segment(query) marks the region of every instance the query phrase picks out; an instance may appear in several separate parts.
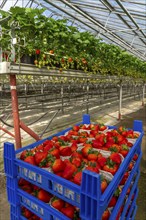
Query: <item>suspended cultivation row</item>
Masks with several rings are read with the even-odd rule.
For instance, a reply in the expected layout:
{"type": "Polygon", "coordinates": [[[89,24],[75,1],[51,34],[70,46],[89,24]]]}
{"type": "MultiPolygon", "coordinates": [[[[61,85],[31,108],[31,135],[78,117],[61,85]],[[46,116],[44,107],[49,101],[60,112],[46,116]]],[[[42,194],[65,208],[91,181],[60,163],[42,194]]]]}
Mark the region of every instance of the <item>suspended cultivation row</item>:
{"type": "MultiPolygon", "coordinates": [[[[3,52],[3,61],[7,61],[19,63],[23,62],[36,64],[35,65],[40,68],[46,66],[49,68],[59,68],[60,73],[67,69],[83,70],[90,73],[103,75],[104,74],[123,76],[130,76],[136,78],[141,78],[145,79],[146,75],[146,66],[145,62],[131,55],[117,46],[111,44],[107,44],[101,39],[86,31],[84,32],[80,32],[77,27],[71,26],[69,25],[67,20],[56,20],[47,17],[43,14],[45,10],[43,9],[39,9],[15,7],[11,7],[10,10],[11,15],[8,22],[2,22],[2,32],[3,34],[0,41],[3,52]],[[12,41],[12,37],[17,39],[17,44],[9,46],[12,41]],[[12,54],[12,48],[15,49],[15,54],[12,54]]],[[[0,12],[2,19],[9,17],[9,13],[2,11],[0,12]]]]}

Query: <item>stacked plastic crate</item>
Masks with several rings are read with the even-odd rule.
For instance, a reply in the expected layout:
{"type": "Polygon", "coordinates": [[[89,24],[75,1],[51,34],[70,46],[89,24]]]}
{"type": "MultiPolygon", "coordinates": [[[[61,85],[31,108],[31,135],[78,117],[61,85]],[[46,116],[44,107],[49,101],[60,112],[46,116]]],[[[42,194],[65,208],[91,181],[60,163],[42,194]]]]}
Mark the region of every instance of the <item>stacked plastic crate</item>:
{"type": "MultiPolygon", "coordinates": [[[[27,219],[22,214],[22,207],[26,208],[39,217],[38,219],[49,220],[66,220],[70,219],[65,215],[52,207],[49,203],[45,203],[32,195],[22,190],[18,185],[19,178],[22,178],[34,185],[41,188],[64,201],[76,207],[76,210],[79,210],[79,216],[75,219],[90,220],[98,220],[105,219],[114,220],[118,219],[123,220],[133,220],[135,216],[137,208],[136,201],[138,194],[138,182],[140,174],[139,166],[142,154],[141,149],[141,144],[143,135],[142,122],[140,121],[134,121],[133,130],[140,134],[133,145],[128,154],[124,159],[105,191],[101,193],[101,176],[98,174],[89,170],[83,170],[82,175],[82,180],[81,185],[78,185],[60,177],[50,172],[46,169],[34,166],[19,159],[19,155],[25,150],[34,148],[39,145],[41,145],[46,139],[40,141],[23,148],[16,151],[12,143],[4,143],[4,157],[5,171],[7,178],[7,194],[10,205],[10,209],[11,220],[27,219]],[[134,164],[128,175],[126,180],[120,189],[120,193],[114,206],[108,209],[110,212],[110,216],[104,218],[103,214],[107,208],[112,198],[124,177],[131,162],[134,164]],[[133,159],[136,154],[137,156],[136,160],[133,159]]],[[[90,115],[84,115],[83,120],[80,124],[90,124],[90,115]]],[[[56,134],[54,136],[62,136],[72,128],[69,128],[56,134]]],[[[114,129],[114,127],[108,126],[108,129],[114,129]]],[[[47,139],[52,139],[54,134],[47,139]]]]}

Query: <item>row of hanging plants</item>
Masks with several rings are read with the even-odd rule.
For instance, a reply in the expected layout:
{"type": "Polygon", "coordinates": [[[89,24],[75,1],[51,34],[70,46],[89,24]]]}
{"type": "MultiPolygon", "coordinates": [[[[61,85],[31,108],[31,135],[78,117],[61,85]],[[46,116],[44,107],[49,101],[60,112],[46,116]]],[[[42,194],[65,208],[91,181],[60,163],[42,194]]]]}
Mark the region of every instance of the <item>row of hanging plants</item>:
{"type": "Polygon", "coordinates": [[[36,66],[40,68],[44,66],[48,68],[59,68],[61,72],[65,69],[73,69],[87,71],[92,73],[105,74],[124,76],[129,76],[137,78],[146,78],[146,62],[143,61],[123,50],[117,46],[111,44],[107,44],[101,39],[97,38],[89,32],[80,32],[77,27],[71,26],[68,20],[53,20],[55,19],[46,17],[44,14],[45,9],[39,9],[12,7],[9,12],[0,11],[1,19],[8,17],[11,13],[9,20],[2,23],[2,35],[0,39],[0,44],[3,50],[3,60],[11,61],[11,38],[16,36],[17,42],[14,46],[16,51],[15,62],[24,62],[26,54],[36,66]]]}

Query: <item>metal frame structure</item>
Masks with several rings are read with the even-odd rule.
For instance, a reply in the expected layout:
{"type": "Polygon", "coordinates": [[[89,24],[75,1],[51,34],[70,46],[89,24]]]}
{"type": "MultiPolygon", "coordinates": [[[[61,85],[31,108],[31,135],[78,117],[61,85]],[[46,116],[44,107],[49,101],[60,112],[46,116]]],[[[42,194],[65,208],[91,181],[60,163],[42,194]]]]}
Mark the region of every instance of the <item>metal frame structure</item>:
{"type": "MultiPolygon", "coordinates": [[[[13,64],[6,62],[4,62],[2,66],[0,74],[3,75],[8,75],[10,80],[11,99],[12,103],[12,110],[14,126],[14,134],[16,145],[16,149],[21,148],[21,137],[20,128],[24,130],[26,132],[36,140],[38,140],[42,138],[39,136],[20,120],[19,113],[18,97],[17,94],[16,76],[24,75],[41,76],[45,77],[45,76],[61,78],[61,79],[65,79],[67,78],[69,83],[69,80],[83,80],[86,82],[87,102],[87,114],[89,110],[88,105],[88,101],[89,95],[88,97],[89,90],[89,86],[88,82],[94,80],[99,80],[103,79],[108,80],[116,80],[119,85],[120,88],[119,93],[119,113],[118,117],[119,121],[121,119],[122,99],[122,81],[130,80],[131,79],[127,77],[120,78],[116,76],[106,76],[90,75],[90,74],[79,71],[71,70],[65,71],[64,73],[60,73],[60,71],[54,70],[47,70],[47,68],[38,69],[38,68],[33,65],[23,64],[13,64]]],[[[143,93],[142,106],[144,103],[144,97],[145,89],[144,91],[145,85],[143,85],[143,93]]],[[[63,100],[63,89],[61,94],[62,102],[63,100]]],[[[13,136],[14,135],[9,133],[9,135],[13,136]]]]}
{"type": "Polygon", "coordinates": [[[1,0],[0,8],[4,10],[8,10],[12,6],[31,7],[35,8],[37,7],[42,8],[46,8],[45,15],[56,18],[65,18],[69,20],[71,24],[79,27],[82,31],[84,30],[92,32],[95,35],[99,36],[106,42],[115,44],[128,51],[132,54],[138,57],[142,60],[146,60],[146,0],[138,0],[140,1],[132,0],[128,1],[124,0],[86,0],[78,0],[80,1],[72,0],[69,1],[67,0],[17,0],[11,1],[1,0]]]}

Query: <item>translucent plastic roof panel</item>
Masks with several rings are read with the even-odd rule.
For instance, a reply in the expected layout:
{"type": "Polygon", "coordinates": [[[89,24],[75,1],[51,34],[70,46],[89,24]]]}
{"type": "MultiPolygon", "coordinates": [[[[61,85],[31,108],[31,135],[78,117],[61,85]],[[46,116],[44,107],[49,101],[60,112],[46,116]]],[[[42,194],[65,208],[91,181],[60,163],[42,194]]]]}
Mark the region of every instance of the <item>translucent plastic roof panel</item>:
{"type": "Polygon", "coordinates": [[[99,37],[100,36],[105,42],[110,43],[116,44],[121,47],[143,60],[146,60],[146,0],[83,0],[26,0],[0,0],[0,8],[1,8],[7,11],[11,6],[30,7],[42,7],[46,8],[45,16],[51,16],[55,19],[66,18],[71,22],[73,21],[73,25],[77,25],[80,31],[87,30],[91,32],[99,37]]]}

